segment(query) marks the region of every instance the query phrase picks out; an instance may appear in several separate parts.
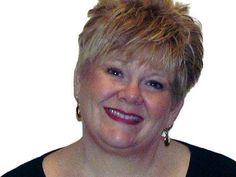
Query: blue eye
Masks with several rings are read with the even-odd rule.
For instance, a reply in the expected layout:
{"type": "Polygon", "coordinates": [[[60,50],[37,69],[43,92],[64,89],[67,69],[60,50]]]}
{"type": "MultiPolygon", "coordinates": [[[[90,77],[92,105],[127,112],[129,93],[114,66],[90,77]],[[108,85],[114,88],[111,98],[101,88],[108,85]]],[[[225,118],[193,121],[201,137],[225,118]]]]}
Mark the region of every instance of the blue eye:
{"type": "Polygon", "coordinates": [[[151,80],[147,82],[146,85],[149,86],[153,87],[155,89],[159,90],[163,89],[163,84],[159,82],[154,80],[151,80]]]}
{"type": "Polygon", "coordinates": [[[116,68],[110,67],[111,68],[107,68],[107,73],[114,76],[122,78],[123,76],[123,75],[122,71],[116,68]]]}

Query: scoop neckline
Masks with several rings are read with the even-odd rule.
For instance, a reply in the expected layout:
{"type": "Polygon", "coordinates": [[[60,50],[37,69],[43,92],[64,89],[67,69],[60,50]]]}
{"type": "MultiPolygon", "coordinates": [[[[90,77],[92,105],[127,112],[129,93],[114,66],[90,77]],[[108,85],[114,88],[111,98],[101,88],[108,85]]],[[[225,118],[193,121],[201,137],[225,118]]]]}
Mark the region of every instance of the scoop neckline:
{"type": "MultiPolygon", "coordinates": [[[[192,166],[193,161],[192,158],[193,160],[192,156],[193,156],[191,145],[185,142],[181,142],[183,141],[172,139],[175,141],[180,143],[186,147],[188,148],[190,155],[190,157],[187,169],[186,176],[184,177],[191,177],[189,176],[190,174],[190,170],[192,166]]],[[[46,176],[43,166],[44,159],[49,155],[59,150],[64,149],[62,148],[58,148],[58,149],[51,151],[41,156],[42,161],[41,162],[41,172],[43,177],[47,177],[46,176]]]]}

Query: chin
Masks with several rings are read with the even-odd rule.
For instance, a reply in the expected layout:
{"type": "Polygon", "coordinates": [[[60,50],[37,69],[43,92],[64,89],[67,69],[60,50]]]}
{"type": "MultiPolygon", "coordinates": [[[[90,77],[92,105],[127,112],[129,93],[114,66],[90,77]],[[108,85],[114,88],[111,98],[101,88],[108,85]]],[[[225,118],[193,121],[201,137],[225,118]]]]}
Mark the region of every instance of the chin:
{"type": "Polygon", "coordinates": [[[125,149],[131,147],[133,147],[136,143],[135,144],[134,140],[130,139],[126,137],[127,138],[120,137],[116,136],[118,137],[109,137],[109,139],[106,139],[105,143],[110,146],[114,148],[118,148],[125,149]]]}
{"type": "Polygon", "coordinates": [[[120,151],[131,148],[132,150],[138,143],[138,141],[136,136],[133,136],[127,132],[118,131],[115,131],[107,133],[103,134],[100,134],[100,137],[96,137],[100,139],[100,143],[103,148],[107,148],[111,150],[117,151],[121,150],[120,151]]]}

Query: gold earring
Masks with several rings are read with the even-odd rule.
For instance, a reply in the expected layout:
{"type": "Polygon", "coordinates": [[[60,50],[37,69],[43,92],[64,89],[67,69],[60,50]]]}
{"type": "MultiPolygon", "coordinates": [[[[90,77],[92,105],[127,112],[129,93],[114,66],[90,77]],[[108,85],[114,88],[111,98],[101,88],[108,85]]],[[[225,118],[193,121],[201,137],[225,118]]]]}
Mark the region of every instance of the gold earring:
{"type": "Polygon", "coordinates": [[[78,121],[82,121],[81,116],[80,109],[80,105],[79,101],[78,96],[75,96],[76,102],[77,100],[76,113],[76,117],[78,121]]]}
{"type": "Polygon", "coordinates": [[[76,117],[78,121],[81,121],[81,116],[80,112],[79,103],[77,103],[76,110],[76,117]]]}
{"type": "Polygon", "coordinates": [[[163,130],[164,136],[164,142],[165,146],[169,146],[170,144],[170,142],[169,131],[166,129],[163,130]]]}
{"type": "Polygon", "coordinates": [[[170,127],[166,128],[163,130],[164,138],[164,142],[165,146],[169,146],[170,144],[170,140],[171,140],[169,136],[169,132],[170,130],[173,126],[172,124],[170,127]]]}

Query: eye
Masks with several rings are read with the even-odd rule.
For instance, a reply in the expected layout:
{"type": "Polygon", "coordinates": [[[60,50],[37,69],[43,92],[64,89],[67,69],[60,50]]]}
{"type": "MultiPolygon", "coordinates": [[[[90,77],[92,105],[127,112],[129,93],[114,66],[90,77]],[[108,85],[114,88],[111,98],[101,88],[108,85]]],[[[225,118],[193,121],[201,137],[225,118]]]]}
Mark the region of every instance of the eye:
{"type": "Polygon", "coordinates": [[[151,87],[157,90],[159,90],[163,89],[163,84],[155,80],[150,80],[146,82],[147,87],[148,86],[152,86],[151,87]]]}
{"type": "Polygon", "coordinates": [[[106,70],[108,74],[118,77],[123,78],[123,72],[119,69],[112,67],[108,68],[106,69],[108,70],[106,70]]]}

